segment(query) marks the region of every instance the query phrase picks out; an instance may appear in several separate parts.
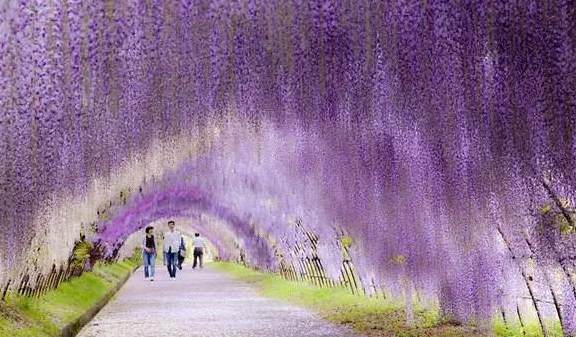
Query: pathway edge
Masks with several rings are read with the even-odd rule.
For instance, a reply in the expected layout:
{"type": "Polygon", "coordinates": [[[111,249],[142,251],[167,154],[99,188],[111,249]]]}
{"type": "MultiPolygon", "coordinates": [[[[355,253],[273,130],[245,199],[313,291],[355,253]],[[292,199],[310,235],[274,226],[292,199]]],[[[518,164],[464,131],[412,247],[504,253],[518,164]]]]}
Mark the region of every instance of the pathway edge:
{"type": "Polygon", "coordinates": [[[72,322],[66,325],[61,329],[60,336],[63,337],[72,337],[76,336],[81,329],[96,316],[105,305],[109,303],[113,296],[122,288],[132,275],[140,266],[136,266],[122,279],[96,303],[93,307],[89,309],[84,313],[72,322]]]}

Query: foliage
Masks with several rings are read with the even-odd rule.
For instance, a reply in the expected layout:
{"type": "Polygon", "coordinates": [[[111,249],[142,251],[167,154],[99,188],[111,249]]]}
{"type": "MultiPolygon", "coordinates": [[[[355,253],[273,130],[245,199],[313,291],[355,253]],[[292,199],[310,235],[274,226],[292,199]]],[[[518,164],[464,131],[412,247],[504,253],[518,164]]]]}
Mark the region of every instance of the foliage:
{"type": "Polygon", "coordinates": [[[345,235],[346,236],[342,236],[340,239],[341,244],[344,249],[349,250],[352,246],[353,242],[353,238],[351,236],[345,235]]]}
{"type": "Polygon", "coordinates": [[[440,320],[437,311],[421,308],[416,311],[417,319],[417,327],[408,327],[404,321],[405,315],[402,308],[402,304],[380,298],[353,295],[344,289],[340,288],[320,288],[306,284],[287,281],[275,275],[257,272],[235,264],[225,263],[212,263],[211,267],[230,274],[241,281],[246,282],[258,288],[261,293],[267,296],[306,306],[318,312],[325,318],[337,323],[351,326],[356,331],[368,336],[377,336],[390,335],[406,337],[411,336],[442,336],[463,337],[484,336],[472,327],[454,326],[440,320]]]}
{"type": "Polygon", "coordinates": [[[49,292],[38,298],[11,296],[5,304],[0,303],[0,337],[44,337],[59,336],[61,328],[67,324],[72,322],[102,299],[119,281],[128,275],[138,264],[133,259],[128,259],[122,262],[97,264],[91,272],[85,272],[79,277],[73,278],[69,281],[61,284],[57,289],[49,292]]]}
{"type": "Polygon", "coordinates": [[[86,263],[90,258],[90,254],[93,247],[91,243],[86,241],[78,241],[73,250],[71,259],[70,264],[74,267],[84,267],[86,263]]]}
{"type": "MultiPolygon", "coordinates": [[[[336,276],[342,264],[338,238],[345,232],[354,240],[349,252],[363,284],[398,289],[402,277],[439,300],[443,308],[461,322],[486,319],[500,306],[513,313],[530,288],[527,272],[535,280],[534,298],[546,298],[542,312],[555,319],[555,306],[550,303],[550,288],[561,293],[559,306],[566,317],[574,317],[576,300],[573,273],[576,244],[573,234],[564,235],[538,230],[541,218],[533,210],[559,196],[572,201],[576,195],[576,55],[573,28],[574,6],[565,1],[382,1],[326,0],[210,1],[210,5],[191,1],[4,1],[0,7],[0,201],[0,242],[0,266],[14,275],[24,259],[21,249],[48,228],[58,227],[64,239],[77,236],[68,227],[43,221],[57,194],[84,201],[90,189],[109,191],[111,185],[136,191],[143,181],[131,181],[132,186],[113,180],[117,172],[139,162],[149,182],[145,191],[119,209],[97,203],[100,218],[94,240],[112,257],[129,234],[150,222],[170,217],[194,218],[222,253],[232,258],[245,255],[246,261],[263,269],[277,269],[279,255],[298,270],[301,259],[317,253],[307,234],[316,234],[323,265],[336,276]],[[195,152],[180,144],[200,143],[202,151],[195,152]],[[199,212],[218,220],[200,221],[199,212]],[[403,256],[401,269],[394,260],[399,253],[403,256]],[[164,176],[159,166],[172,168],[164,176]],[[289,224],[297,217],[303,226],[289,224]],[[233,239],[221,239],[228,232],[233,239]]],[[[558,218],[559,231],[570,232],[569,224],[558,218]]],[[[576,330],[566,318],[566,333],[576,330]]]]}

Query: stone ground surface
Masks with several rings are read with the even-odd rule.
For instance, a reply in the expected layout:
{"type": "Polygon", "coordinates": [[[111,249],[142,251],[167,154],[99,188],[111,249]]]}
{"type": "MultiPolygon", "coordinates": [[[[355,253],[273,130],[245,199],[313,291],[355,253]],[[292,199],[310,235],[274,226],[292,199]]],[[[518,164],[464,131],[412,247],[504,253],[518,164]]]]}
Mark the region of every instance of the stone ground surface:
{"type": "Polygon", "coordinates": [[[106,307],[79,333],[79,337],[114,337],[118,336],[157,337],[163,336],[172,337],[294,337],[351,337],[355,335],[348,329],[334,325],[321,319],[305,309],[261,296],[247,284],[231,279],[228,275],[208,268],[198,271],[193,271],[190,266],[184,266],[184,271],[179,271],[175,281],[169,281],[165,267],[157,266],[156,280],[152,282],[143,279],[143,274],[141,269],[134,274],[106,307]]]}

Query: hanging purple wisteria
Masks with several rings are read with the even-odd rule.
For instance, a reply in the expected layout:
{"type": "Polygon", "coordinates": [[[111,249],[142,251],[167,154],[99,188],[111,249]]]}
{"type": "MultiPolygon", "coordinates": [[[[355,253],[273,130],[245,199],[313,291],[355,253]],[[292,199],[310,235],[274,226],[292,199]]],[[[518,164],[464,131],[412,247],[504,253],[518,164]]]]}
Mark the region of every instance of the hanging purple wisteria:
{"type": "MultiPolygon", "coordinates": [[[[576,335],[576,5],[570,1],[482,1],[232,0],[20,1],[10,0],[0,3],[0,273],[14,273],[46,223],[46,209],[66,208],[59,196],[85,201],[93,190],[108,192],[116,185],[136,191],[145,184],[146,188],[104,218],[95,204],[93,240],[113,254],[129,234],[156,219],[202,213],[221,219],[236,236],[250,263],[270,269],[309,250],[316,249],[327,273],[338,278],[344,249],[354,263],[363,287],[386,288],[398,294],[416,292],[437,300],[443,312],[457,321],[485,321],[497,314],[509,321],[536,311],[543,327],[547,318],[559,318],[566,335],[576,335]],[[142,167],[155,166],[145,160],[158,152],[165,153],[164,170],[151,181],[116,181],[117,173],[136,162],[142,167]],[[176,144],[195,144],[194,150],[176,144]]],[[[218,229],[204,227],[217,242],[218,229]]],[[[223,252],[230,249],[229,243],[216,246],[223,252]]]]}

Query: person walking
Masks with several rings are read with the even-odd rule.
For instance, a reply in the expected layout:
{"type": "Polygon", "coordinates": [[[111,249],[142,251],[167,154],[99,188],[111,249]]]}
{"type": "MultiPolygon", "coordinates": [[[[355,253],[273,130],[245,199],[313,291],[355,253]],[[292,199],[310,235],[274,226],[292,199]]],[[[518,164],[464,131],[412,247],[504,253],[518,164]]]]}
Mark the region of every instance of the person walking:
{"type": "Polygon", "coordinates": [[[155,269],[156,249],[156,245],[153,230],[155,229],[151,226],[147,226],[145,230],[145,235],[142,242],[143,259],[145,279],[150,279],[150,281],[154,281],[155,269]]]}
{"type": "Polygon", "coordinates": [[[171,281],[172,280],[176,279],[177,260],[182,238],[181,234],[175,230],[175,223],[172,219],[168,223],[169,230],[165,233],[164,237],[164,241],[163,250],[166,256],[165,260],[171,281]]]}
{"type": "Polygon", "coordinates": [[[181,270],[182,270],[182,265],[186,257],[186,249],[185,242],[183,237],[181,237],[181,243],[179,248],[178,259],[178,269],[181,270]]]}
{"type": "Polygon", "coordinates": [[[203,268],[203,257],[205,246],[205,241],[201,238],[199,233],[195,233],[195,236],[193,240],[193,248],[194,246],[193,254],[194,258],[193,263],[193,269],[195,269],[198,264],[200,268],[203,268]]]}

